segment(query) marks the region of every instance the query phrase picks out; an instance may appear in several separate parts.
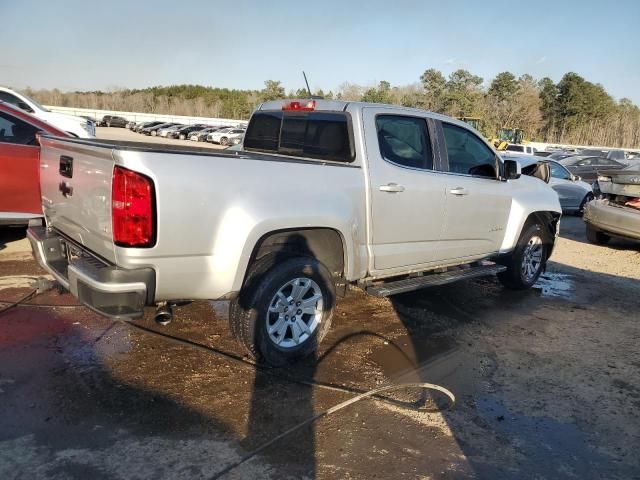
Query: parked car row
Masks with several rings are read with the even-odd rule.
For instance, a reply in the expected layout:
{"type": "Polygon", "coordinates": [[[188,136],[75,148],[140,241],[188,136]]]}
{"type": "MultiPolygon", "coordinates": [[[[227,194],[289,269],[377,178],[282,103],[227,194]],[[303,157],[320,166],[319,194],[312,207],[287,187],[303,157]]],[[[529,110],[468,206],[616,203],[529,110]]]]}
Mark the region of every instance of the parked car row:
{"type": "Polygon", "coordinates": [[[226,125],[220,126],[213,126],[204,124],[186,125],[174,122],[151,121],[138,123],[132,122],[126,123],[126,128],[138,133],[150,136],[157,136],[165,138],[215,143],[222,145],[234,145],[242,142],[246,129],[242,127],[226,125]]]}

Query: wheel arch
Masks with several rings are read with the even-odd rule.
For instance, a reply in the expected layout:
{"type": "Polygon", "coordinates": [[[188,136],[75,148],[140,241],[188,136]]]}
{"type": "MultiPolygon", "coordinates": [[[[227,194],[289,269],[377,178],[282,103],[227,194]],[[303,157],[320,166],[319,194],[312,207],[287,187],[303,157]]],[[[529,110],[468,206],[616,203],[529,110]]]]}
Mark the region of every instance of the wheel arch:
{"type": "Polygon", "coordinates": [[[554,247],[556,238],[559,232],[559,222],[562,214],[552,211],[536,211],[529,214],[525,220],[519,232],[518,239],[526,227],[534,223],[539,223],[545,228],[550,244],[546,250],[547,254],[546,259],[550,257],[554,247]]]}
{"type": "Polygon", "coordinates": [[[336,279],[344,276],[347,252],[343,236],[338,230],[327,227],[306,227],[304,228],[294,228],[271,231],[261,236],[254,246],[246,268],[242,284],[246,283],[252,267],[258,262],[268,263],[261,268],[267,270],[273,264],[283,257],[308,256],[315,258],[327,268],[336,279]]]}

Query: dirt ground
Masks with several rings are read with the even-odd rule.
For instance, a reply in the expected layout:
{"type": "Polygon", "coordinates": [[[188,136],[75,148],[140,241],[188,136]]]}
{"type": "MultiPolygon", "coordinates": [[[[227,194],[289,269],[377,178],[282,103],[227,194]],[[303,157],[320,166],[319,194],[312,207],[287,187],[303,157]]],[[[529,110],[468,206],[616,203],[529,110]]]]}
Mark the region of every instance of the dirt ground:
{"type": "MultiPolygon", "coordinates": [[[[72,296],[52,290],[27,301],[31,304],[0,313],[0,479],[302,478],[408,478],[619,479],[640,478],[640,352],[640,246],[616,239],[607,247],[587,245],[581,218],[563,217],[562,232],[547,272],[532,291],[507,292],[491,277],[426,290],[383,300],[367,297],[355,289],[339,302],[334,324],[317,357],[287,369],[256,369],[229,335],[225,303],[196,302],[178,309],[174,322],[165,328],[154,324],[150,313],[135,324],[161,333],[151,333],[124,323],[114,323],[76,305],[72,296]],[[372,388],[401,381],[423,381],[444,385],[458,397],[455,409],[438,413],[411,408],[426,402],[418,391],[395,392],[380,400],[365,400],[322,419],[284,438],[221,477],[216,475],[277,435],[318,412],[372,388]]],[[[11,301],[28,294],[32,277],[44,274],[29,256],[22,230],[0,230],[0,300],[11,301]]],[[[427,405],[444,406],[443,397],[426,397],[427,405]]]]}

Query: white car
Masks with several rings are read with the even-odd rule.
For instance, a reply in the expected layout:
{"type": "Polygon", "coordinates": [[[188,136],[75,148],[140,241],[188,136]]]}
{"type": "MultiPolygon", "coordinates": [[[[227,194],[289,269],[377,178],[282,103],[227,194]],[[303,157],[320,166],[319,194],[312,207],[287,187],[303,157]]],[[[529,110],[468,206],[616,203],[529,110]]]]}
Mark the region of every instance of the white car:
{"type": "Polygon", "coordinates": [[[207,141],[218,143],[222,145],[228,145],[231,139],[238,138],[242,138],[245,133],[245,129],[233,128],[227,128],[229,129],[224,129],[213,132],[207,137],[207,141]]]}
{"type": "Polygon", "coordinates": [[[176,125],[160,129],[156,132],[156,135],[162,137],[167,137],[170,132],[173,132],[178,130],[184,127],[186,125],[178,124],[180,125],[176,125]]]}
{"type": "Polygon", "coordinates": [[[511,152],[516,152],[530,155],[534,155],[537,150],[537,149],[529,145],[519,144],[509,144],[506,148],[505,150],[511,152]]]}
{"type": "Polygon", "coordinates": [[[0,87],[0,100],[13,105],[50,124],[74,136],[82,138],[95,138],[95,123],[87,119],[75,116],[49,111],[34,100],[24,95],[5,87],[0,87]]]}

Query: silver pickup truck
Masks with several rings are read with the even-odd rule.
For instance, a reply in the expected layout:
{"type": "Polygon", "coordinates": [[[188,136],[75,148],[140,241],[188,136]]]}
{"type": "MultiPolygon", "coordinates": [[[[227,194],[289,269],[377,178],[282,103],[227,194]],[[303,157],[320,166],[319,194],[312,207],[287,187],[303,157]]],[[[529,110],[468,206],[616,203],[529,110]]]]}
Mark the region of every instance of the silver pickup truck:
{"type": "Polygon", "coordinates": [[[252,355],[277,366],[313,352],[330,326],[337,296],[351,283],[373,295],[384,296],[493,273],[509,288],[524,289],[535,283],[551,253],[558,230],[561,210],[556,193],[541,180],[521,174],[518,161],[501,159],[491,145],[465,123],[431,112],[388,105],[316,100],[264,102],[252,115],[241,151],[233,153],[178,146],[121,142],[41,137],[41,190],[46,226],[30,228],[28,235],[38,262],[85,305],[109,317],[123,319],[140,316],[145,306],[158,306],[157,320],[170,320],[172,305],[181,300],[230,299],[230,328],[252,355]]]}

